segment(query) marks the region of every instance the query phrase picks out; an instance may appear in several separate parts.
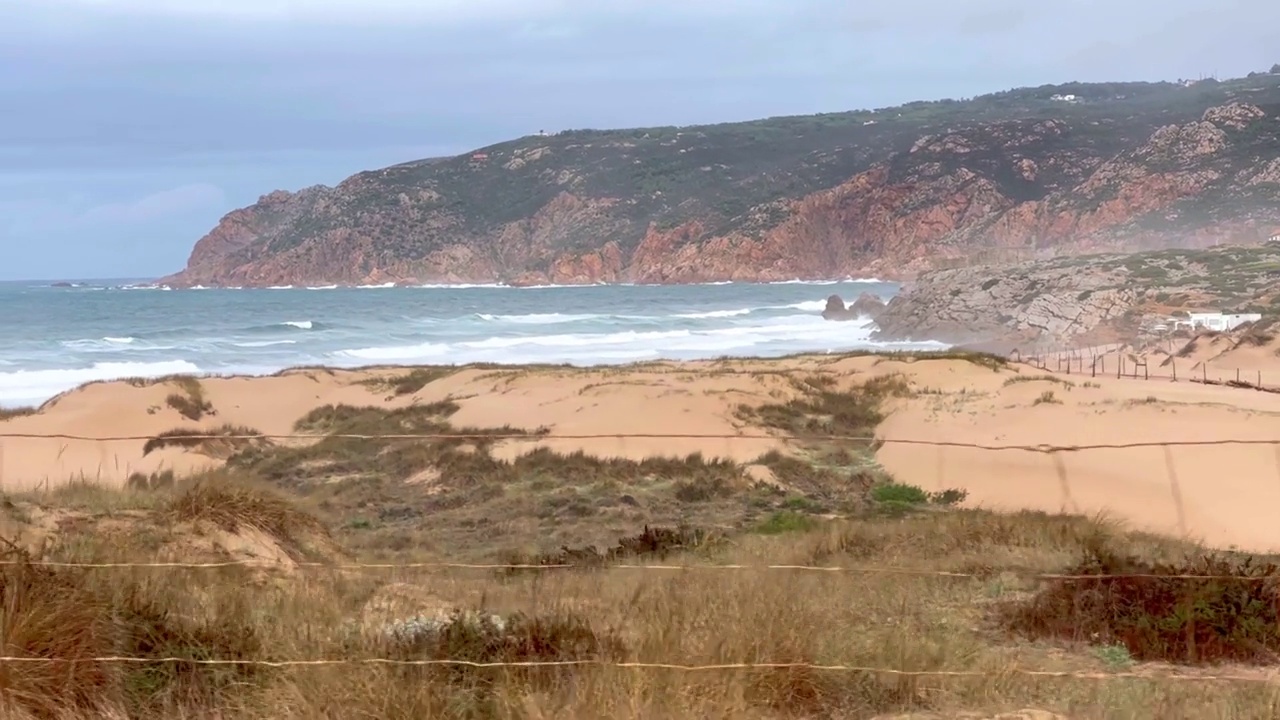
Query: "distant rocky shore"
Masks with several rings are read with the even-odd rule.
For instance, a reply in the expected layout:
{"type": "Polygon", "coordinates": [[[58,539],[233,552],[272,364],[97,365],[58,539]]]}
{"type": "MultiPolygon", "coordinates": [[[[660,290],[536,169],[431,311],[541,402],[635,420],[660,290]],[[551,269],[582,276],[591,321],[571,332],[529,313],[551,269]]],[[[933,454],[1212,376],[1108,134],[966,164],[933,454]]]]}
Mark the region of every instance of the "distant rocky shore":
{"type": "Polygon", "coordinates": [[[877,328],[872,338],[889,341],[935,341],[1003,354],[1047,346],[1088,346],[1127,341],[1172,330],[1169,318],[1175,313],[1259,314],[1266,318],[1280,312],[1280,242],[1251,246],[1224,246],[1202,250],[1167,250],[1129,254],[1109,254],[1069,257],[1005,266],[979,266],[924,273],[878,311],[866,304],[846,308],[839,297],[831,297],[823,316],[830,320],[849,319],[861,313],[874,318],[877,328]]]}

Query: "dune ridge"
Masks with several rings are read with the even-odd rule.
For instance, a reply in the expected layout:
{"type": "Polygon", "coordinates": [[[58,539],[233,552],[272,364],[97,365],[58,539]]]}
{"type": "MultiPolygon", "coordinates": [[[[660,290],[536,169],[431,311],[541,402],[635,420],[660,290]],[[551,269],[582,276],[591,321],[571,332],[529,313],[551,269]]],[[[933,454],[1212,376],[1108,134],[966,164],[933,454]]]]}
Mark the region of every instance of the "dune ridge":
{"type": "MultiPolygon", "coordinates": [[[[545,429],[544,437],[497,442],[494,456],[509,461],[541,448],[602,458],[684,457],[694,453],[748,467],[769,452],[795,453],[795,444],[779,439],[636,438],[627,434],[737,435],[763,432],[741,416],[741,409],[796,397],[795,379],[822,375],[849,386],[892,375],[904,378],[910,395],[893,399],[876,433],[881,438],[953,443],[1085,445],[1098,442],[1166,442],[1273,438],[1280,427],[1280,397],[1203,384],[1054,373],[1024,363],[989,367],[959,355],[806,355],[774,360],[739,359],[697,362],[661,362],[611,368],[529,367],[294,369],[264,377],[207,377],[194,382],[210,411],[193,420],[171,406],[170,399],[187,391],[175,380],[98,382],[61,395],[38,410],[0,423],[0,433],[155,437],[167,432],[221,432],[237,426],[268,435],[294,435],[298,419],[323,406],[374,407],[389,411],[448,401],[459,407],[449,421],[459,427],[545,429]],[[620,435],[576,440],[558,435],[620,435]]],[[[1190,536],[1216,546],[1268,551],[1280,549],[1280,540],[1256,509],[1280,498],[1280,471],[1275,450],[1268,446],[1177,447],[1082,451],[1054,458],[1044,454],[886,443],[874,455],[892,478],[937,492],[953,486],[969,491],[968,505],[1002,509],[1112,513],[1142,529],[1190,536]],[[1181,495],[1181,518],[1170,485],[1170,460],[1181,495]]],[[[47,490],[76,478],[120,487],[132,476],[170,471],[179,475],[220,467],[226,458],[206,448],[170,444],[147,453],[139,440],[92,441],[34,438],[1,438],[0,481],[6,491],[47,490]]],[[[1280,374],[1272,339],[1265,342],[1194,337],[1175,360],[1192,370],[1196,363],[1249,362],[1280,374]]],[[[1152,370],[1160,366],[1160,353],[1146,352],[1152,370]]]]}

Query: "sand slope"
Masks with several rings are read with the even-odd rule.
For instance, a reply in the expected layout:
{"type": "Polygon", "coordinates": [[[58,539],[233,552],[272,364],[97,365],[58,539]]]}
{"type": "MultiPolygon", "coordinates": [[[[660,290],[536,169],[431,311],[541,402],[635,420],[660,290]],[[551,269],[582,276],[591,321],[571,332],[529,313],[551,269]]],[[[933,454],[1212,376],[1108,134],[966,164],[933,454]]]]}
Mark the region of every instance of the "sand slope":
{"type": "MultiPolygon", "coordinates": [[[[697,452],[746,462],[785,444],[775,439],[570,439],[563,435],[648,433],[759,434],[736,415],[737,406],[783,401],[795,395],[789,378],[820,372],[837,375],[846,385],[889,373],[908,377],[916,396],[895,400],[879,432],[884,438],[990,444],[1071,444],[1280,438],[1280,395],[1186,382],[1057,375],[1074,386],[1051,380],[1010,380],[1048,374],[1025,365],[996,371],[964,360],[906,360],[881,357],[812,356],[786,359],[651,364],[610,369],[464,369],[401,397],[358,382],[404,371],[392,369],[349,371],[302,370],[263,378],[209,378],[200,382],[217,415],[194,423],[163,404],[173,384],[137,386],[122,382],[94,384],[59,397],[38,414],[0,422],[2,433],[151,436],[176,427],[215,427],[225,423],[248,426],[269,434],[290,433],[297,418],[324,404],[400,406],[452,398],[462,407],[451,420],[455,426],[549,428],[549,437],[536,441],[512,441],[496,450],[508,458],[542,444],[557,450],[636,458],[697,452]]],[[[899,480],[931,489],[966,488],[971,506],[1111,513],[1136,527],[1171,533],[1185,531],[1214,545],[1280,551],[1280,537],[1271,508],[1280,505],[1280,450],[1271,445],[1089,450],[1062,454],[1060,467],[1044,453],[889,444],[878,450],[877,459],[899,480]],[[1182,504],[1171,486],[1170,459],[1182,504]]],[[[142,456],[143,440],[104,442],[43,438],[0,438],[0,486],[11,492],[51,486],[81,477],[118,485],[132,473],[171,468],[181,473],[215,464],[217,460],[174,448],[142,456]]],[[[1248,356],[1261,364],[1275,353],[1265,348],[1248,356]]],[[[1267,365],[1280,378],[1280,360],[1267,365]]]]}

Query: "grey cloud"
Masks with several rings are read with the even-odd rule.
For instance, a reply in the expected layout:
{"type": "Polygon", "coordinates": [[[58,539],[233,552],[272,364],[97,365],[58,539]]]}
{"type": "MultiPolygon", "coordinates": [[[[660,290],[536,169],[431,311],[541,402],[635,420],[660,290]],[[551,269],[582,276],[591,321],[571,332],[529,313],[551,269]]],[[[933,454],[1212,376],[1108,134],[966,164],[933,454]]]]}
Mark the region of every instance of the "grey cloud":
{"type": "Polygon", "coordinates": [[[219,209],[225,204],[225,193],[221,188],[207,183],[195,183],[159,191],[128,202],[102,204],[90,208],[75,221],[81,223],[113,222],[118,223],[143,223],[185,213],[212,208],[219,209]]]}

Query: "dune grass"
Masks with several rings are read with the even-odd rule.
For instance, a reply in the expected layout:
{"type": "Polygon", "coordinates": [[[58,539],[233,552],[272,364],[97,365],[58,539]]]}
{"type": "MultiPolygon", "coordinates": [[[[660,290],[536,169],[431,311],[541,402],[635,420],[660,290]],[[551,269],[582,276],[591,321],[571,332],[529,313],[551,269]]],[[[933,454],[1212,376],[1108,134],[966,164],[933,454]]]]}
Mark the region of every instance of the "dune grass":
{"type": "Polygon", "coordinates": [[[22,406],[24,407],[0,407],[0,422],[33,415],[38,412],[38,408],[22,406]]]}
{"type": "MultiPolygon", "coordinates": [[[[1215,672],[1208,661],[1267,662],[1278,635],[1266,583],[1140,579],[1078,583],[1033,580],[1029,572],[1155,570],[1157,574],[1239,572],[1272,579],[1275,567],[1237,558],[1209,561],[1198,549],[1081,517],[951,510],[912,516],[829,522],[801,515],[778,515],[754,531],[713,541],[710,535],[655,527],[585,561],[586,549],[533,560],[571,568],[519,571],[420,569],[354,572],[313,568],[268,576],[247,568],[81,570],[34,565],[39,559],[139,560],[129,543],[64,543],[38,556],[8,545],[0,572],[7,654],[81,660],[75,664],[0,663],[0,694],[9,717],[471,718],[736,717],[765,719],[874,716],[923,711],[942,717],[1036,706],[1078,718],[1144,717],[1265,718],[1280,708],[1276,692],[1261,684],[1202,685],[1161,679],[1152,659],[1183,664],[1182,675],[1215,672]],[[193,660],[371,659],[586,663],[541,667],[492,668],[440,665],[201,666],[193,660]],[[610,666],[615,662],[697,664],[806,663],[912,671],[963,671],[980,676],[898,676],[867,671],[787,667],[690,671],[610,666]],[[838,565],[844,572],[785,570],[646,571],[609,568],[616,562],[656,561],[667,564],[838,565]],[[1147,672],[1150,678],[1026,678],[1016,668],[1087,673],[1147,672]],[[102,665],[89,659],[114,654],[157,659],[152,663],[102,665]],[[1205,608],[1177,624],[1179,602],[1205,608]],[[1144,560],[1120,560],[1119,548],[1144,560]],[[879,572],[889,566],[921,574],[879,572]],[[940,578],[929,571],[967,574],[940,578]]],[[[277,493],[265,498],[225,477],[161,492],[155,517],[232,532],[250,526],[272,535],[318,531],[320,522],[277,493]]]]}
{"type": "Polygon", "coordinates": [[[358,381],[358,384],[378,392],[388,392],[395,397],[415,394],[431,383],[456,373],[459,368],[453,367],[420,367],[393,375],[368,378],[358,381]]]}
{"type": "MultiPolygon", "coordinates": [[[[815,444],[804,459],[771,452],[758,460],[779,482],[771,485],[733,461],[698,453],[638,460],[559,451],[538,444],[546,435],[545,428],[459,427],[450,422],[460,405],[447,399],[404,407],[322,406],[296,421],[296,431],[316,435],[315,443],[242,447],[227,460],[230,467],[301,495],[336,521],[338,536],[345,544],[390,560],[427,548],[477,560],[493,560],[495,545],[502,543],[528,554],[553,553],[563,546],[606,546],[619,536],[637,533],[646,525],[703,527],[741,530],[761,524],[774,512],[789,509],[814,514],[851,514],[867,508],[869,487],[883,479],[869,456],[870,442],[853,447],[815,444]]],[[[742,412],[748,422],[785,427],[795,425],[812,434],[874,431],[883,399],[907,389],[899,377],[883,378],[855,388],[841,388],[819,375],[801,386],[797,400],[742,412]]]]}
{"type": "MultiPolygon", "coordinates": [[[[992,716],[1030,706],[1076,718],[1261,718],[1280,714],[1280,692],[1264,683],[1197,683],[1185,679],[1224,673],[1261,677],[1280,649],[1274,558],[1227,554],[1127,530],[1102,518],[958,509],[963,491],[930,492],[889,479],[872,463],[867,443],[801,443],[798,453],[773,452],[756,460],[778,483],[760,483],[736,464],[699,455],[633,461],[538,449],[512,458],[498,434],[528,445],[544,439],[540,429],[454,427],[457,404],[447,401],[397,409],[327,406],[299,420],[298,430],[316,435],[308,444],[238,446],[223,470],[192,478],[158,477],[117,490],[87,485],[6,500],[0,519],[14,540],[0,543],[0,637],[6,655],[61,662],[0,662],[0,718],[456,718],[482,720],[705,718],[783,719],[992,716]],[[47,562],[243,561],[242,566],[77,568],[39,564],[47,562]],[[431,565],[476,557],[535,567],[501,569],[431,565]],[[343,661],[300,665],[198,664],[206,660],[343,661]],[[432,433],[431,440],[339,436],[432,433]],[[98,663],[102,656],[130,656],[147,662],[98,663]],[[1083,674],[1035,678],[1018,670],[1083,674]],[[392,558],[398,567],[349,567],[392,558]],[[1249,575],[1247,581],[1209,578],[1223,573],[1249,575]],[[1044,573],[1083,575],[1083,579],[1039,578],[1044,573]],[[556,663],[489,668],[486,663],[556,663]],[[1104,579],[1122,571],[1154,576],[1104,579]]],[[[819,378],[798,388],[793,398],[739,412],[760,425],[811,436],[874,431],[884,400],[911,390],[892,376],[858,388],[819,378]]]]}
{"type": "Polygon", "coordinates": [[[224,459],[244,448],[272,444],[260,432],[252,428],[228,424],[224,424],[218,427],[210,429],[192,428],[175,428],[161,433],[144,442],[143,452],[144,456],[169,447],[176,447],[188,450],[194,450],[209,456],[224,459]]]}
{"type": "Polygon", "coordinates": [[[205,397],[203,387],[199,379],[191,376],[175,376],[165,381],[177,385],[180,391],[169,394],[165,400],[166,405],[188,420],[198,421],[207,415],[217,414],[213,407],[205,397]]]}

